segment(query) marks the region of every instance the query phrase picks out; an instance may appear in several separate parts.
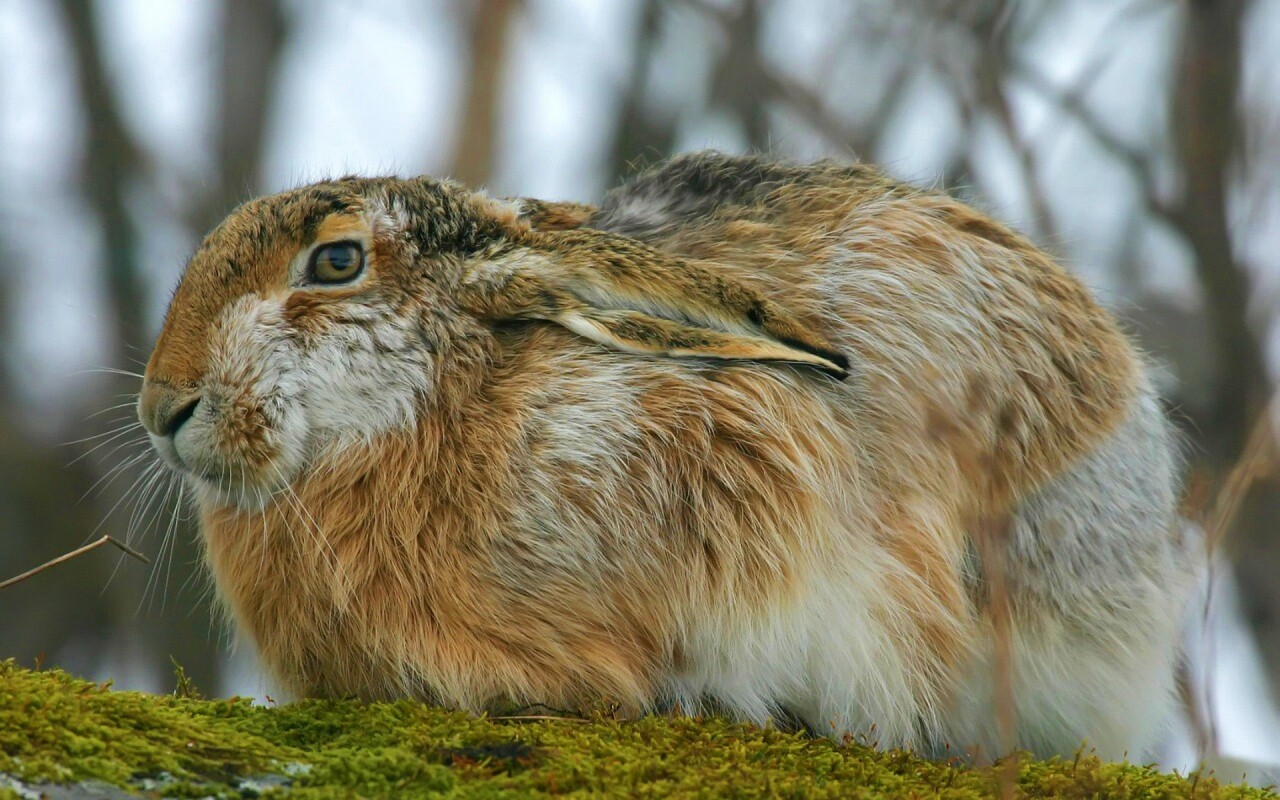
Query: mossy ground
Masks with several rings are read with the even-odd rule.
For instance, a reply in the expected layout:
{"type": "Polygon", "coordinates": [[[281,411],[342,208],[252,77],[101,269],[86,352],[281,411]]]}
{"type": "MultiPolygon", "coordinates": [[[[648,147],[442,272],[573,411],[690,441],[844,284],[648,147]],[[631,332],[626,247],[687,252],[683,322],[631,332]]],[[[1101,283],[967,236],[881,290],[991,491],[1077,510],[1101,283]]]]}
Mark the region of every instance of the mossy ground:
{"type": "MultiPolygon", "coordinates": [[[[654,717],[628,723],[611,719],[507,721],[471,717],[411,702],[368,704],[351,701],[309,701],[278,707],[255,706],[246,700],[207,700],[116,691],[54,671],[33,671],[0,661],[0,772],[26,784],[101,781],[152,795],[241,797],[284,792],[303,797],[520,797],[538,793],[633,797],[927,797],[966,798],[998,796],[1002,787],[996,771],[931,762],[903,752],[878,752],[854,743],[844,745],[720,720],[654,717]]],[[[1016,794],[1029,797],[1200,798],[1276,797],[1272,792],[1220,783],[1210,777],[1167,775],[1143,766],[1105,763],[1085,754],[1071,762],[1018,760],[1016,794]]],[[[0,799],[19,796],[0,780],[0,799]]]]}

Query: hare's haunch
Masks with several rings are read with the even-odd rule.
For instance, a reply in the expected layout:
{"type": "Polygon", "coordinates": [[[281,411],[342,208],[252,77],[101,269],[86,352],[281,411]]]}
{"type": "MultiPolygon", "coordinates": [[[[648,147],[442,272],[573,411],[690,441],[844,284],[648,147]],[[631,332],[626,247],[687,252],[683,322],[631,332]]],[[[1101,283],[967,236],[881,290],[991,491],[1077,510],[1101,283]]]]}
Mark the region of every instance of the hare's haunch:
{"type": "Polygon", "coordinates": [[[492,197],[437,179],[346,178],[247,202],[209,235],[186,269],[148,367],[138,411],[160,454],[196,491],[209,564],[225,607],[279,681],[296,694],[421,698],[476,711],[507,702],[572,707],[613,700],[629,711],[719,709],[754,721],[784,715],[823,733],[868,735],[883,745],[998,751],[992,609],[1008,609],[1017,744],[1041,753],[1071,753],[1085,740],[1105,754],[1139,753],[1158,731],[1170,701],[1179,612],[1191,573],[1175,516],[1175,444],[1136,352],[1082,285],[1022,237],[946,195],[900,185],[864,164],[793,165],[703,152],[677,158],[627,182],[595,206],[492,197]]]}

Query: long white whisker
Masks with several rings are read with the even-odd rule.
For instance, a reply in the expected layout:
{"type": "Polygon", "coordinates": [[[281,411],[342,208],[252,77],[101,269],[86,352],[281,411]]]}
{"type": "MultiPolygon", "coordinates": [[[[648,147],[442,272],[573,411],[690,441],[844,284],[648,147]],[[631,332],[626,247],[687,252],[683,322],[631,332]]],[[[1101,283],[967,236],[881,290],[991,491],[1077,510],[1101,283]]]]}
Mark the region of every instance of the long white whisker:
{"type": "Polygon", "coordinates": [[[263,492],[260,487],[255,487],[255,491],[262,520],[262,548],[260,561],[260,565],[265,569],[267,554],[269,547],[268,520],[267,519],[267,502],[270,498],[264,498],[263,492]]]}
{"type": "Polygon", "coordinates": [[[113,467],[86,490],[76,502],[76,507],[96,490],[99,495],[108,488],[116,479],[130,468],[151,455],[149,449],[132,455],[126,460],[113,467]]]}
{"type": "Polygon", "coordinates": [[[85,420],[93,419],[106,413],[125,408],[133,408],[137,406],[137,398],[133,395],[125,395],[132,398],[131,400],[101,409],[86,416],[85,420]]]}
{"type": "MultiPolygon", "coordinates": [[[[105,514],[95,529],[94,533],[109,521],[118,507],[127,501],[131,502],[135,509],[145,490],[145,486],[150,484],[161,471],[163,466],[158,461],[154,461],[143,469],[117,501],[105,514]]],[[[103,587],[104,594],[118,572],[123,560],[117,560],[103,587]]],[[[132,544],[128,532],[125,536],[126,544],[132,544]]]]}
{"type": "Polygon", "coordinates": [[[337,554],[324,536],[319,524],[305,507],[300,498],[287,481],[278,466],[273,465],[273,470],[281,484],[284,496],[307,532],[320,547],[327,558],[329,566],[336,578],[339,574],[337,554]]]}
{"type": "Polygon", "coordinates": [[[119,506],[132,495],[142,480],[148,476],[149,470],[146,470],[135,479],[121,496],[111,507],[106,513],[103,518],[88,535],[85,540],[86,542],[95,537],[119,506]]]}
{"type": "Polygon", "coordinates": [[[140,502],[134,510],[137,514],[136,519],[131,521],[126,537],[131,540],[135,534],[141,536],[147,531],[153,529],[156,517],[167,499],[167,492],[171,490],[173,484],[172,475],[168,470],[161,469],[143,490],[146,494],[145,502],[140,502]],[[157,506],[156,501],[161,497],[162,490],[166,495],[157,506]]]}
{"type": "Polygon", "coordinates": [[[163,467],[157,462],[153,462],[147,469],[151,476],[138,492],[138,500],[134,503],[132,512],[127,523],[125,531],[125,543],[132,543],[134,534],[140,530],[139,525],[154,498],[158,482],[162,480],[164,473],[163,467]]]}
{"type": "MultiPolygon", "coordinates": [[[[179,532],[179,525],[190,520],[181,513],[185,499],[185,489],[187,485],[183,482],[179,482],[177,496],[174,508],[174,514],[170,523],[175,538],[179,532]]],[[[179,588],[178,593],[185,592],[202,573],[200,569],[189,570],[187,577],[179,588]]],[[[205,604],[213,602],[212,587],[207,587],[200,591],[200,597],[205,604]]]]}
{"type": "Polygon", "coordinates": [[[95,452],[103,447],[108,445],[115,441],[128,435],[142,427],[140,423],[133,423],[116,431],[108,438],[100,442],[65,465],[67,467],[72,466],[95,452]]]}
{"type": "MultiPolygon", "coordinates": [[[[149,502],[149,496],[156,481],[162,478],[165,473],[165,468],[158,460],[154,460],[142,470],[135,485],[136,490],[132,489],[126,493],[126,497],[132,497],[132,511],[125,529],[124,540],[126,544],[132,545],[135,520],[138,515],[140,508],[145,502],[149,502]]],[[[116,565],[108,577],[108,586],[114,578],[120,567],[121,561],[117,561],[116,565]]]]}
{"type": "Polygon", "coordinates": [[[81,502],[95,491],[99,494],[124,470],[141,460],[155,455],[149,443],[141,441],[125,442],[112,449],[108,455],[113,455],[120,450],[124,451],[117,462],[101,476],[78,498],[77,503],[81,502]]]}
{"type": "Polygon", "coordinates": [[[87,436],[78,439],[60,443],[60,446],[72,446],[79,444],[96,440],[108,436],[136,428],[140,428],[141,424],[135,419],[127,423],[124,418],[117,421],[122,423],[112,429],[87,436]]]}
{"type": "Polygon", "coordinates": [[[144,452],[150,452],[150,443],[144,440],[138,440],[129,440],[115,444],[111,449],[102,454],[101,459],[108,462],[118,452],[127,448],[135,448],[141,445],[145,448],[144,452]]]}
{"type": "Polygon", "coordinates": [[[118,375],[145,380],[145,374],[112,367],[96,367],[94,368],[87,368],[75,371],[69,374],[75,375],[92,374],[107,374],[118,375]]]}
{"type": "MultiPolygon", "coordinates": [[[[178,534],[178,527],[177,506],[175,505],[168,524],[165,528],[164,538],[170,542],[168,564],[165,575],[161,599],[161,613],[164,609],[167,601],[167,592],[171,582],[172,568],[172,563],[176,553],[178,534]]],[[[170,490],[166,491],[161,508],[168,503],[173,485],[170,483],[170,490]]],[[[182,484],[178,484],[176,502],[180,505],[182,496],[182,484]]]]}

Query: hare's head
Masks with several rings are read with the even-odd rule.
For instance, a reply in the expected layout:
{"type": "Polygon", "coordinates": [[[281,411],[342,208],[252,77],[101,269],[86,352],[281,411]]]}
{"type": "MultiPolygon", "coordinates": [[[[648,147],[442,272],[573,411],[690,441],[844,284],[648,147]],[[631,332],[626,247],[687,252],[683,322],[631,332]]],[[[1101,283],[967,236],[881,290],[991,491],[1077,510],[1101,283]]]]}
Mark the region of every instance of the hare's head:
{"type": "Polygon", "coordinates": [[[252,509],[297,477],[318,453],[365,442],[388,430],[409,427],[440,398],[474,390],[499,354],[493,326],[515,320],[545,320],[617,350],[644,354],[794,362],[842,376],[845,362],[823,339],[756,292],[623,237],[574,227],[590,209],[494,199],[445,181],[381,178],[328,181],[243,205],[208,236],[187,267],[146,370],[138,415],[167,464],[186,475],[208,500],[252,509]]]}

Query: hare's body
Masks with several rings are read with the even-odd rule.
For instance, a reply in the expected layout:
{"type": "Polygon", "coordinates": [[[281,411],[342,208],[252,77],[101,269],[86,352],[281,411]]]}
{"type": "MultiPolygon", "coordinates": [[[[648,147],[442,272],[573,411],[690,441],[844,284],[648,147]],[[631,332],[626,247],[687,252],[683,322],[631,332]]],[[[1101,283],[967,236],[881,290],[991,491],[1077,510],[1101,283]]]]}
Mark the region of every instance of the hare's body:
{"type": "Polygon", "coordinates": [[[1167,705],[1186,567],[1175,526],[1172,440],[1133,350],[1084,289],[1025,241],[947,197],[904,189],[864,167],[787,167],[751,159],[690,156],[617,191],[600,208],[489,200],[448,185],[379,181],[329,184],[249,205],[212,236],[182,283],[148,375],[156,396],[143,398],[143,417],[200,486],[208,554],[221,596],[278,678],[299,694],[421,697],[476,710],[504,700],[566,707],[613,699],[629,710],[719,708],[757,721],[787,712],[815,729],[937,751],[1001,747],[993,696],[992,602],[1010,608],[1018,743],[1041,752],[1072,752],[1084,738],[1110,754],[1147,744],[1167,705]],[[348,289],[299,289],[295,253],[329,236],[365,241],[373,275],[348,289]],[[169,425],[170,386],[200,393],[186,428],[169,425]]]}

